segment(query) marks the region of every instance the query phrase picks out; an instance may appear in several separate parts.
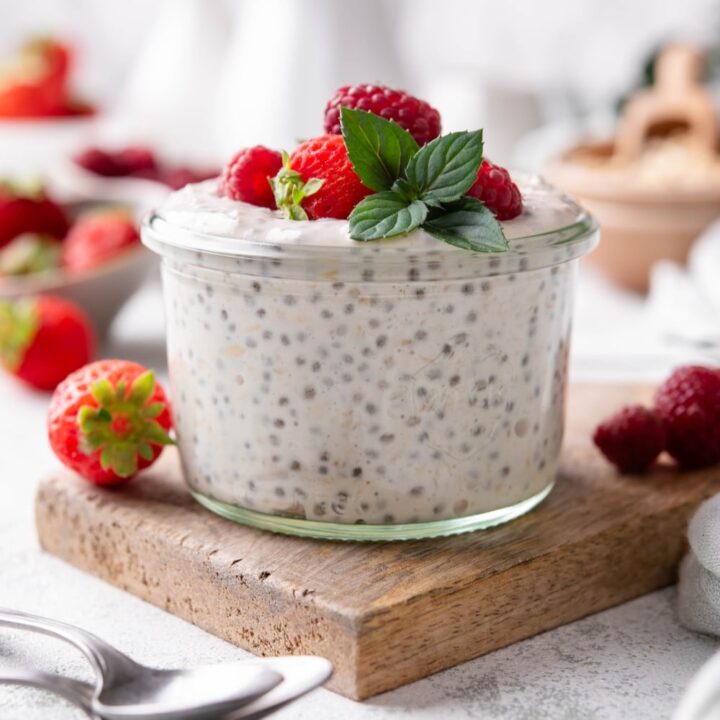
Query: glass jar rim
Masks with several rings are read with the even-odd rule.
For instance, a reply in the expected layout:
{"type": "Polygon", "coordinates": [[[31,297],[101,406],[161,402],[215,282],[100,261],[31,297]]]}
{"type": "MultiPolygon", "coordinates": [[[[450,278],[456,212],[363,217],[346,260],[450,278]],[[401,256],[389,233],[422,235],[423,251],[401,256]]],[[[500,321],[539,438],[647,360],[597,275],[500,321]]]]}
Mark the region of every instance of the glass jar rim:
{"type": "Polygon", "coordinates": [[[398,277],[404,277],[409,263],[443,264],[456,270],[450,272],[451,277],[495,275],[549,267],[580,257],[594,248],[598,239],[598,225],[594,218],[571,198],[555,189],[537,175],[517,175],[525,196],[552,198],[572,210],[572,220],[557,227],[550,227],[539,232],[509,237],[510,248],[506,251],[489,253],[469,251],[437,241],[431,244],[395,244],[392,237],[382,241],[340,245],[304,243],[281,243],[255,238],[234,237],[190,228],[166,218],[161,209],[150,212],[142,222],[142,240],[145,245],[162,256],[170,256],[179,261],[220,270],[235,268],[244,261],[258,261],[275,266],[301,264],[312,267],[313,263],[331,264],[344,267],[380,268],[389,279],[396,268],[398,277]]]}

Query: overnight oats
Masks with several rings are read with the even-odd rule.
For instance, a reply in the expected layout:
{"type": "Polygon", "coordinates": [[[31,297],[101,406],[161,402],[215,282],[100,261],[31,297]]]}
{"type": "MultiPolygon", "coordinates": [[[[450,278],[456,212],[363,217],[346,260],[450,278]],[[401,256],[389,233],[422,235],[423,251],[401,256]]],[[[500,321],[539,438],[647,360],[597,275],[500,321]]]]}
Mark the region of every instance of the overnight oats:
{"type": "MultiPolygon", "coordinates": [[[[143,242],[162,255],[169,365],[177,439],[187,484],[201,504],[228,518],[269,530],[325,538],[379,540],[445,535],[492,526],[525,513],[545,497],[554,484],[563,432],[564,398],[576,260],[595,245],[597,233],[593,221],[577,205],[535,177],[521,180],[522,212],[499,224],[488,211],[482,214],[480,231],[456,228],[448,208],[458,199],[439,201],[415,227],[381,238],[355,239],[359,233],[373,234],[377,225],[336,218],[294,219],[298,206],[316,212],[329,198],[294,171],[292,155],[275,177],[285,177],[292,189],[274,186],[277,207],[299,186],[309,191],[294,208],[281,210],[227,197],[229,177],[188,186],[175,194],[144,223],[143,242]]],[[[390,192],[362,190],[367,199],[394,201],[390,192]]],[[[471,214],[477,206],[462,199],[454,208],[471,214]]],[[[417,221],[393,217],[396,226],[417,221]]],[[[413,182],[411,158],[405,177],[413,182]]],[[[479,157],[471,171],[478,176],[479,157]]],[[[463,215],[464,226],[476,221],[463,215]]]]}

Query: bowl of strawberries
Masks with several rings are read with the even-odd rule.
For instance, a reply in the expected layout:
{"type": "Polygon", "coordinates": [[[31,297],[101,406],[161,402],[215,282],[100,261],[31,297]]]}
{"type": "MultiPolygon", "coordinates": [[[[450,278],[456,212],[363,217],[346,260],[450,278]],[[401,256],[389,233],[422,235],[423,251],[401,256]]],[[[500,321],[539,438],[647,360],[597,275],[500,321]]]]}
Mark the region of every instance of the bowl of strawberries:
{"type": "Polygon", "coordinates": [[[118,310],[143,282],[151,261],[140,243],[135,221],[127,208],[115,205],[110,206],[93,203],[60,204],[53,199],[41,185],[22,185],[5,182],[0,184],[0,300],[50,293],[70,300],[84,308],[100,336],[106,331],[118,310]]]}
{"type": "Polygon", "coordinates": [[[92,105],[78,98],[70,86],[74,55],[69,45],[51,38],[36,38],[26,43],[13,55],[0,63],[0,172],[7,174],[21,172],[44,172],[54,163],[83,144],[94,129],[96,112],[92,105]]]}

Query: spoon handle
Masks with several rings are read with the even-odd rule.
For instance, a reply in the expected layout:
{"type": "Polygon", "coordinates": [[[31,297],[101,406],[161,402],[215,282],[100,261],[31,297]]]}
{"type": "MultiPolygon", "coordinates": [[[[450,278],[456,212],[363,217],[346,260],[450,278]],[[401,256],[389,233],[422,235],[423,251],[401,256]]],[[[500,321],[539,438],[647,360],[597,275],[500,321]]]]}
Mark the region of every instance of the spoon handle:
{"type": "Polygon", "coordinates": [[[105,684],[121,680],[136,673],[138,666],[134,661],[103,640],[92,634],[75,626],[62,622],[18,611],[0,608],[0,625],[17,629],[23,629],[48,635],[65,640],[80,649],[90,662],[98,678],[102,678],[105,684]]]}
{"type": "Polygon", "coordinates": [[[4,670],[0,674],[0,684],[10,684],[40,688],[51,692],[64,698],[80,708],[93,720],[101,720],[92,710],[92,700],[94,693],[94,689],[91,685],[69,678],[63,677],[50,673],[39,671],[20,669],[4,670]]]}

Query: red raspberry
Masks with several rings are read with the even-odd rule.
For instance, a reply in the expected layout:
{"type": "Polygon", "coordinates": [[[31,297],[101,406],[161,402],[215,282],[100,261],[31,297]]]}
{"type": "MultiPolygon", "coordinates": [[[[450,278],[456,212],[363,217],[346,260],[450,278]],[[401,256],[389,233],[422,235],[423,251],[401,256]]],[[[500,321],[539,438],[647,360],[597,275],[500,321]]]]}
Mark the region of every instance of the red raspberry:
{"type": "Polygon", "coordinates": [[[665,427],[667,435],[667,450],[681,466],[688,468],[696,468],[708,466],[720,462],[720,370],[698,366],[686,366],[677,369],[671,375],[659,388],[655,397],[655,410],[665,427]]]}
{"type": "Polygon", "coordinates": [[[595,444],[610,462],[617,466],[621,472],[641,472],[647,469],[664,449],[665,435],[662,423],[653,412],[641,406],[629,406],[607,419],[596,428],[593,438],[595,444]]]}
{"type": "Polygon", "coordinates": [[[273,209],[276,207],[274,195],[268,180],[279,172],[282,166],[282,158],[280,153],[259,145],[240,150],[226,166],[222,174],[219,187],[219,193],[232,199],[273,209]]]}
{"type": "Polygon", "coordinates": [[[290,167],[301,174],[303,182],[315,178],[324,180],[323,184],[317,192],[303,200],[302,205],[310,219],[327,218],[346,219],[357,204],[372,191],[362,184],[351,163],[342,136],[330,134],[304,141],[290,156],[290,167]]]}
{"type": "Polygon", "coordinates": [[[522,196],[517,186],[512,180],[507,170],[492,163],[488,160],[483,160],[479,169],[476,181],[466,194],[483,202],[494,214],[498,220],[509,220],[519,215],[522,211],[522,196]]]}
{"type": "Polygon", "coordinates": [[[441,128],[440,114],[426,102],[418,99],[404,92],[379,85],[362,84],[353,86],[344,86],[339,88],[326,106],[324,116],[324,127],[326,132],[332,134],[341,134],[340,109],[344,107],[371,112],[383,118],[394,121],[409,132],[421,146],[439,136],[441,128]]]}

